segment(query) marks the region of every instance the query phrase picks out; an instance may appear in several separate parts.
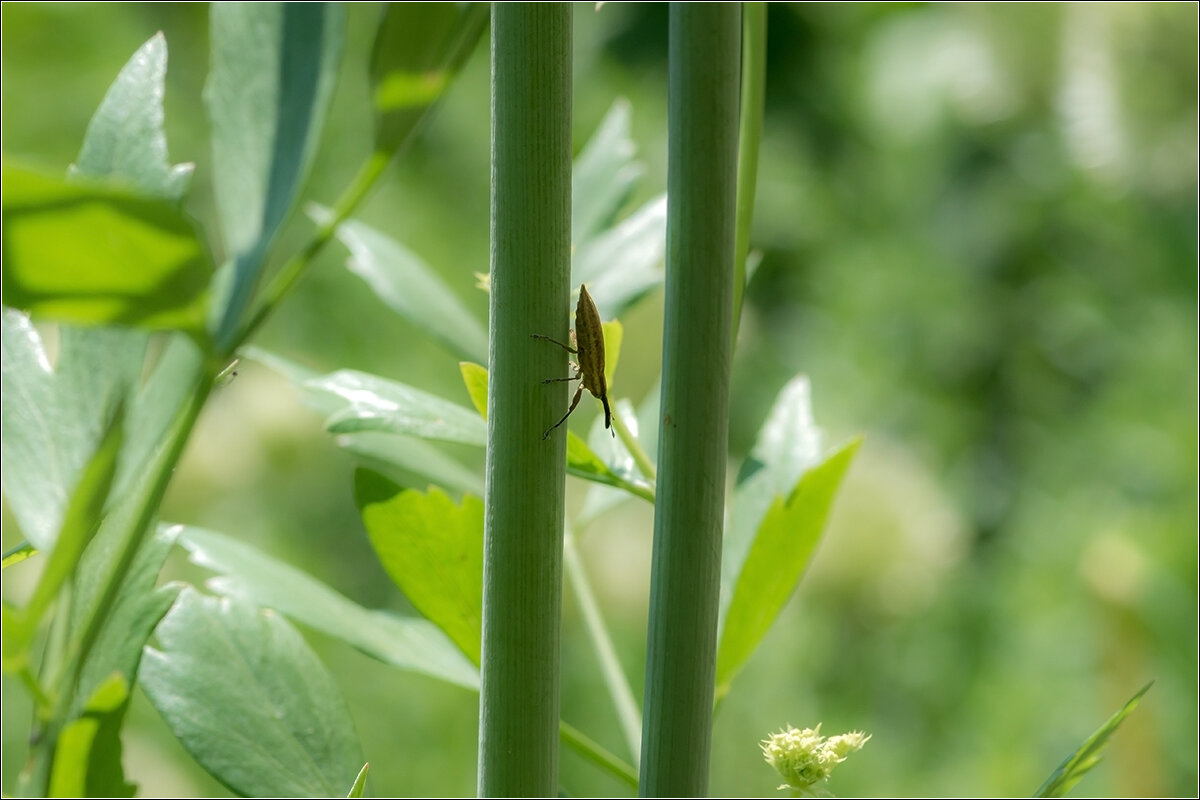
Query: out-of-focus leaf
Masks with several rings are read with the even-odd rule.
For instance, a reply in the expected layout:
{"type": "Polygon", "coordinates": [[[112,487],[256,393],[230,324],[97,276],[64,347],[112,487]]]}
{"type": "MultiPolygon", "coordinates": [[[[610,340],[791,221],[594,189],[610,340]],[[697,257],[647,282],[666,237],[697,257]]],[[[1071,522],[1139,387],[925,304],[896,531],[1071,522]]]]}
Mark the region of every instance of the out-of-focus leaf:
{"type": "Polygon", "coordinates": [[[1117,712],[1089,738],[1053,772],[1033,796],[1040,798],[1055,798],[1065,796],[1101,759],[1102,754],[1110,739],[1124,720],[1136,707],[1142,698],[1153,684],[1153,680],[1140,690],[1117,712]]]}
{"type": "Polygon", "coordinates": [[[192,164],[171,165],[168,161],[163,112],[164,82],[167,66],[167,45],[165,37],[159,32],[149,39],[124,66],[90,121],[83,146],[69,174],[117,179],[142,192],[177,201],[181,200],[186,192],[194,168],[192,164]]]}
{"type": "Polygon", "coordinates": [[[15,546],[4,552],[0,568],[6,569],[27,559],[36,555],[40,552],[30,542],[26,541],[15,546]]]}
{"type": "Polygon", "coordinates": [[[488,378],[487,368],[477,363],[460,362],[460,371],[469,396],[473,405],[481,417],[486,421],[487,415],[487,400],[488,378]]]}
{"type": "Polygon", "coordinates": [[[122,674],[115,673],[97,687],[88,700],[81,715],[64,727],[58,738],[48,791],[49,797],[134,797],[136,786],[125,781],[120,771],[119,738],[101,735],[102,730],[118,725],[129,699],[129,685],[122,674]],[[115,781],[95,782],[93,768],[102,764],[116,769],[115,781]],[[110,748],[115,743],[117,747],[115,751],[110,748]]]}
{"type": "MultiPolygon", "coordinates": [[[[386,305],[402,317],[440,341],[459,358],[482,360],[487,359],[487,334],[482,325],[432,269],[425,262],[394,239],[360,222],[348,220],[337,227],[336,235],[351,253],[346,267],[363,279],[386,305]]],[[[330,210],[314,206],[309,213],[319,222],[327,222],[331,217],[330,210]]]]}
{"type": "Polygon", "coordinates": [[[297,198],[314,155],[337,74],[344,37],[344,7],[337,3],[243,3],[217,3],[210,8],[211,68],[203,96],[212,127],[214,192],[227,257],[232,261],[222,268],[214,311],[218,349],[230,346],[263,268],[268,247],[297,198]]]}
{"type": "Polygon", "coordinates": [[[201,236],[173,201],[133,194],[124,188],[44,176],[6,162],[3,167],[3,304],[49,317],[84,324],[116,323],[158,329],[173,328],[196,332],[203,326],[205,293],[211,273],[209,257],[201,236]]]}
{"type": "Polygon", "coordinates": [[[146,649],[140,684],[174,734],[201,766],[230,789],[244,796],[335,796],[345,791],[364,761],[349,711],[333,679],[296,630],[283,617],[230,599],[205,597],[187,587],[155,631],[160,646],[146,649]]]}
{"type": "Polygon", "coordinates": [[[117,461],[124,438],[123,406],[118,406],[93,456],[85,468],[67,506],[54,547],[28,603],[20,613],[7,619],[3,641],[3,658],[5,672],[27,665],[32,637],[42,617],[64,584],[75,571],[84,548],[96,532],[117,468],[117,461]]]}
{"type": "Polygon", "coordinates": [[[620,98],[615,101],[598,128],[574,162],[572,190],[572,242],[578,245],[588,240],[611,223],[645,171],[642,164],[634,160],[636,148],[631,136],[631,106],[627,99],[620,98]]]}
{"type": "Polygon", "coordinates": [[[222,575],[207,582],[210,588],[224,595],[241,598],[258,606],[274,609],[298,622],[345,642],[385,663],[471,689],[478,689],[478,671],[436,626],[424,619],[399,617],[385,612],[366,609],[302,572],[234,539],[215,532],[186,526],[179,539],[195,562],[222,575]]]}
{"type": "Polygon", "coordinates": [[[761,429],[755,444],[739,472],[731,503],[723,542],[722,571],[722,612],[727,605],[753,538],[759,532],[762,519],[778,496],[790,496],[802,474],[820,460],[820,433],[812,417],[810,387],[806,377],[798,376],[787,383],[780,392],[761,429]]]}
{"type": "Polygon", "coordinates": [[[721,629],[716,668],[717,698],[726,693],[733,678],[758,645],[794,591],[808,563],[822,532],[837,489],[861,441],[856,438],[835,452],[822,463],[807,470],[787,498],[780,496],[775,499],[762,521],[738,577],[721,629]]]}
{"type": "Polygon", "coordinates": [[[620,488],[651,503],[654,503],[654,491],[643,482],[624,478],[615,472],[578,436],[572,431],[568,431],[567,448],[567,471],[574,476],[609,486],[620,488]]]}
{"type": "Polygon", "coordinates": [[[572,285],[585,282],[603,317],[611,318],[619,316],[635,302],[664,280],[666,199],[664,195],[650,201],[616,226],[579,246],[574,254],[572,266],[572,285]]]}
{"type": "Polygon", "coordinates": [[[602,323],[605,351],[605,375],[606,385],[611,388],[614,376],[620,355],[623,336],[623,327],[619,320],[615,319],[602,323]]]}
{"type": "Polygon", "coordinates": [[[327,392],[341,399],[344,405],[326,420],[327,429],[335,433],[349,433],[363,431],[384,431],[440,440],[483,446],[486,442],[486,426],[477,415],[452,402],[401,383],[353,370],[340,371],[305,381],[304,388],[327,392]]]}
{"type": "Polygon", "coordinates": [[[483,3],[390,3],[377,32],[372,55],[371,73],[377,122],[376,148],[386,152],[393,152],[404,144],[471,54],[488,21],[488,5],[483,3]]]}
{"type": "Polygon", "coordinates": [[[479,498],[466,495],[459,506],[437,488],[431,488],[427,494],[400,487],[378,474],[359,469],[355,477],[355,498],[371,542],[385,570],[417,610],[449,636],[472,662],[478,664],[480,660],[482,613],[483,534],[483,505],[479,498]]]}
{"type": "Polygon", "coordinates": [[[346,796],[348,798],[361,798],[364,794],[366,781],[370,766],[369,762],[364,764],[362,768],[359,772],[346,796]]]}
{"type": "Polygon", "coordinates": [[[52,550],[64,509],[84,465],[96,448],[116,403],[131,390],[139,377],[146,340],[142,332],[126,329],[61,329],[57,367],[52,369],[40,337],[26,315],[5,307],[2,322],[3,369],[1,374],[3,402],[0,411],[4,432],[0,445],[0,476],[8,503],[24,535],[40,551],[52,550]]]}

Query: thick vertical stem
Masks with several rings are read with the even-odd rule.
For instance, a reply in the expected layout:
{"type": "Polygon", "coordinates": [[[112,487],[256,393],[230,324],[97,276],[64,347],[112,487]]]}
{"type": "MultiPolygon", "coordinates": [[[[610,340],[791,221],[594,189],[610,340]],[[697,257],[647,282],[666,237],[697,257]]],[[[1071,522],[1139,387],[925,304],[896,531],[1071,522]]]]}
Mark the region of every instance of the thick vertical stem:
{"type": "Polygon", "coordinates": [[[568,4],[495,3],[492,12],[492,225],[489,404],[486,491],[482,672],[478,790],[481,796],[549,796],[557,794],[559,656],[565,466],[565,427],[543,442],[542,434],[567,405],[565,384],[543,385],[542,379],[567,375],[566,353],[529,335],[539,332],[566,341],[569,299],[571,163],[571,10],[568,4]]]}
{"type": "Polygon", "coordinates": [[[720,3],[673,3],[670,11],[669,138],[667,264],[658,485],[654,536],[640,792],[643,796],[703,796],[708,780],[727,441],[732,318],[740,34],[740,5],[720,3]]]}

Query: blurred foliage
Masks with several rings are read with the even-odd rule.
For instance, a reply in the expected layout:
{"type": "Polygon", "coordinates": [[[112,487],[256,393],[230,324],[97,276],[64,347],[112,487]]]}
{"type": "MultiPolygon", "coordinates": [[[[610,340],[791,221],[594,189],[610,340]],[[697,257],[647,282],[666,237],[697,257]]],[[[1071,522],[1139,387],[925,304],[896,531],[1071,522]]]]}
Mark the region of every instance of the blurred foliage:
{"type": "MultiPolygon", "coordinates": [[[[867,434],[800,594],[735,681],[715,720],[713,794],[771,794],[776,783],[756,743],[784,724],[870,731],[874,743],[829,784],[838,795],[1028,794],[1141,684],[1157,681],[1083,786],[1094,796],[1197,794],[1197,186],[1197,33],[1194,10],[1185,5],[819,5],[770,7],[767,106],[753,243],[764,255],[748,293],[734,370],[732,453],[741,459],[780,387],[799,371],[810,375],[817,417],[834,435],[867,434]]],[[[165,517],[229,532],[283,557],[367,606],[405,607],[373,553],[354,506],[350,464],[281,378],[249,365],[212,400],[168,497],[165,517]]],[[[76,154],[91,114],[128,56],[159,29],[169,45],[166,121],[171,162],[197,163],[189,212],[210,221],[212,167],[199,97],[208,65],[207,10],[203,5],[3,5],[4,153],[62,171],[76,154]]],[[[488,59],[481,45],[441,108],[359,216],[431,263],[482,321],[487,297],[473,286],[488,260],[488,59]]],[[[474,793],[476,695],[391,669],[309,633],[347,696],[371,761],[371,785],[418,796],[474,793]]],[[[390,313],[331,248],[257,342],[318,371],[360,368],[466,403],[456,357],[390,313]]],[[[628,96],[646,176],[628,203],[635,209],[665,186],[665,6],[584,4],[576,11],[576,142],[582,146],[616,96],[628,96]]],[[[580,543],[636,691],[642,679],[649,558],[650,511],[627,502],[594,520],[580,543]]],[[[369,49],[380,8],[349,7],[345,61],[306,198],[329,203],[370,150],[369,49]]],[[[147,795],[219,794],[138,698],[125,743],[126,769],[147,795]]],[[[564,605],[563,718],[619,753],[622,738],[570,600],[564,605]]],[[[638,400],[656,387],[661,295],[627,313],[620,391],[638,400]]],[[[4,678],[3,791],[12,792],[25,745],[8,737],[27,710],[19,688],[4,678]]],[[[562,782],[601,794],[624,790],[565,750],[562,782]]],[[[169,576],[201,579],[181,558],[169,576]]],[[[458,459],[480,464],[478,451],[447,447],[458,459]]],[[[6,515],[4,548],[18,540],[6,515]]],[[[5,594],[30,588],[6,577],[5,594]]]]}

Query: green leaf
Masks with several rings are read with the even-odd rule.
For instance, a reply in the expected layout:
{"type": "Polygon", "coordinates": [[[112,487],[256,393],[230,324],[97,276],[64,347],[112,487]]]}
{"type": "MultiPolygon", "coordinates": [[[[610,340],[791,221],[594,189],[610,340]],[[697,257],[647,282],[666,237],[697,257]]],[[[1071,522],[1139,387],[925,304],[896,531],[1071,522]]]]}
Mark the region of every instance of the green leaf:
{"type": "Polygon", "coordinates": [[[488,378],[487,368],[479,364],[470,362],[460,362],[460,372],[473,405],[481,417],[486,421],[487,417],[487,400],[488,378]]]}
{"type": "Polygon", "coordinates": [[[120,757],[119,742],[114,735],[104,736],[101,731],[119,729],[119,723],[129,699],[129,685],[121,673],[115,673],[97,687],[86,703],[83,714],[64,727],[58,739],[49,785],[48,797],[90,797],[94,796],[133,797],[137,787],[125,781],[120,771],[120,757]],[[92,783],[93,767],[100,764],[116,770],[115,781],[106,781],[99,785],[92,783]],[[109,749],[114,740],[119,747],[115,752],[109,749]]]}
{"type": "Polygon", "coordinates": [[[372,55],[371,76],[377,121],[376,148],[392,153],[404,144],[474,50],[488,20],[488,6],[483,3],[390,3],[377,32],[372,55]]]}
{"type": "Polygon", "coordinates": [[[48,177],[5,162],[3,169],[3,301],[6,305],[73,322],[88,324],[118,323],[156,329],[174,328],[194,332],[201,330],[204,317],[204,299],[211,272],[207,249],[194,227],[173,202],[134,194],[123,188],[48,177]]]}
{"type": "Polygon", "coordinates": [[[355,475],[355,498],[373,547],[388,574],[417,610],[447,634],[473,663],[479,664],[481,641],[483,550],[483,505],[480,499],[467,495],[459,506],[435,487],[425,494],[398,486],[380,475],[361,469],[355,475]]]}
{"type": "Polygon", "coordinates": [[[2,562],[2,568],[6,569],[27,559],[36,555],[40,552],[29,541],[24,541],[4,552],[2,562]]]}
{"type": "Polygon", "coordinates": [[[1101,759],[1102,754],[1110,739],[1124,720],[1136,707],[1153,684],[1152,680],[1134,695],[1129,701],[1093,734],[1051,774],[1033,796],[1041,798],[1055,798],[1065,796],[1101,759]]]}
{"type": "Polygon", "coordinates": [[[613,104],[598,128],[574,162],[572,189],[572,242],[577,245],[588,240],[611,224],[645,170],[642,164],[634,160],[637,148],[631,137],[631,106],[627,99],[619,98],[613,104]]]}
{"type": "Polygon", "coordinates": [[[344,8],[338,3],[245,3],[217,3],[210,8],[211,68],[203,95],[212,127],[214,192],[226,253],[232,262],[221,269],[215,338],[220,350],[230,347],[263,268],[270,244],[294,204],[313,159],[337,74],[344,37],[344,8]]]}
{"type": "Polygon", "coordinates": [[[663,282],[664,274],[666,231],[666,196],[662,195],[648,202],[616,226],[577,247],[572,260],[572,284],[586,283],[603,317],[617,317],[653,289],[663,282]]]}
{"type": "Polygon", "coordinates": [[[780,392],[759,433],[755,444],[739,472],[730,505],[729,515],[723,542],[722,567],[722,606],[727,605],[754,536],[758,533],[762,519],[777,497],[790,495],[804,472],[819,462],[821,453],[820,432],[813,419],[811,407],[811,393],[807,378],[798,376],[787,383],[780,392]]]}
{"type": "Polygon", "coordinates": [[[24,667],[28,662],[32,637],[42,617],[62,587],[75,571],[85,547],[96,531],[116,473],[118,456],[124,439],[123,406],[118,406],[93,456],[84,470],[68,504],[54,547],[27,605],[6,627],[3,643],[4,666],[6,671],[24,667]]]}
{"type": "MultiPolygon", "coordinates": [[[[460,358],[482,360],[487,359],[487,334],[483,326],[441,279],[425,262],[394,239],[360,222],[349,221],[337,226],[336,235],[351,253],[346,265],[349,270],[363,279],[386,305],[402,317],[435,338],[460,358]]],[[[319,223],[329,221],[332,213],[327,209],[317,207],[309,211],[319,223]]]]}
{"type": "Polygon", "coordinates": [[[69,174],[116,179],[144,193],[180,202],[188,188],[194,164],[169,165],[163,112],[164,82],[167,66],[167,43],[161,31],[149,39],[124,66],[90,121],[84,144],[69,174]]]}
{"type": "Polygon", "coordinates": [[[301,623],[347,643],[385,663],[471,689],[478,689],[478,671],[437,627],[424,619],[399,617],[386,612],[365,609],[310,576],[251,547],[222,534],[193,527],[185,527],[180,534],[180,542],[190,553],[193,561],[224,576],[208,582],[213,591],[278,611],[301,623]]]}
{"type": "Polygon", "coordinates": [[[326,428],[332,432],[345,433],[364,431],[382,431],[417,436],[423,438],[482,446],[486,443],[486,426],[477,415],[454,403],[404,384],[353,370],[340,371],[305,381],[305,388],[325,392],[341,399],[343,406],[326,420],[326,428]]]}
{"type": "Polygon", "coordinates": [[[568,431],[567,446],[567,471],[574,476],[605,485],[620,488],[651,503],[654,503],[654,490],[640,480],[624,477],[616,472],[607,464],[578,436],[572,431],[568,431]]]}
{"type": "Polygon", "coordinates": [[[623,327],[619,320],[614,319],[602,323],[602,328],[605,346],[605,375],[606,385],[611,389],[616,368],[619,361],[623,336],[623,327]]]}
{"type": "Polygon", "coordinates": [[[147,339],[143,333],[128,329],[61,328],[56,369],[51,367],[40,336],[24,313],[4,308],[2,322],[3,367],[0,376],[3,398],[0,413],[4,434],[0,441],[0,479],[9,505],[24,535],[38,550],[52,550],[65,506],[87,461],[95,451],[116,404],[137,384],[147,339]]]}
{"type": "Polygon", "coordinates": [[[283,617],[231,600],[204,597],[188,587],[155,631],[161,646],[146,649],[140,684],[169,727],[200,765],[232,790],[245,796],[332,796],[345,792],[364,761],[349,711],[333,679],[296,630],[283,617]]]}
{"type": "Polygon", "coordinates": [[[861,441],[857,438],[838,450],[822,463],[806,471],[788,498],[777,497],[764,518],[740,572],[724,620],[717,652],[716,678],[718,699],[726,693],[733,678],[758,645],[794,591],[818,542],[838,487],[861,441]]]}
{"type": "Polygon", "coordinates": [[[359,772],[346,796],[348,798],[360,798],[364,795],[366,780],[369,770],[369,763],[365,763],[359,772]]]}

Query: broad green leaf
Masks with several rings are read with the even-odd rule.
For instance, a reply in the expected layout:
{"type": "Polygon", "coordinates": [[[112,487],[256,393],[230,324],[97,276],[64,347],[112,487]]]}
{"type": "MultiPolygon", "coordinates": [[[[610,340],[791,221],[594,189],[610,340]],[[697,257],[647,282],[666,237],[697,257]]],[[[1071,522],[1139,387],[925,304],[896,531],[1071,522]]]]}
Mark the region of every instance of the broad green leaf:
{"type": "Polygon", "coordinates": [[[272,608],[298,622],[349,644],[385,663],[471,689],[478,689],[478,671],[436,626],[424,619],[400,617],[386,612],[366,609],[302,572],[234,539],[215,532],[187,526],[180,535],[181,544],[189,551],[194,562],[223,576],[209,581],[210,588],[222,594],[243,599],[261,607],[272,608]]]}
{"type": "MultiPolygon", "coordinates": [[[[392,238],[360,222],[348,220],[337,227],[336,235],[351,253],[346,265],[349,270],[363,279],[386,305],[398,314],[439,341],[460,358],[482,360],[487,359],[487,333],[482,325],[449,288],[438,274],[416,255],[392,238]]],[[[318,222],[327,222],[332,215],[328,210],[318,207],[309,211],[318,222]]]]}
{"type": "Polygon", "coordinates": [[[1101,759],[1102,754],[1110,739],[1124,720],[1136,707],[1142,698],[1153,685],[1153,681],[1140,690],[1118,711],[1057,768],[1033,796],[1041,798],[1055,798],[1065,796],[1101,759]]]}
{"type": "Polygon", "coordinates": [[[136,786],[125,781],[121,772],[119,742],[113,732],[119,725],[129,698],[129,684],[121,673],[114,673],[100,685],[89,698],[81,715],[65,726],[58,738],[48,791],[49,797],[134,797],[136,786]],[[93,780],[96,768],[114,772],[107,780],[93,780]],[[118,747],[115,751],[110,748],[115,741],[118,747]]]}
{"type": "Polygon", "coordinates": [[[459,506],[435,487],[425,494],[398,486],[380,475],[361,469],[355,475],[355,498],[373,546],[385,570],[417,610],[444,631],[473,663],[479,664],[481,641],[483,550],[483,503],[478,498],[466,495],[459,506]]]}
{"type": "Polygon", "coordinates": [[[733,678],[758,645],[794,591],[818,542],[838,487],[861,441],[857,438],[838,450],[822,463],[807,470],[789,496],[776,498],[763,519],[737,580],[724,620],[717,652],[716,678],[718,699],[726,693],[733,678]]]}
{"type": "Polygon", "coordinates": [[[155,632],[160,646],[148,648],[142,666],[141,687],[178,739],[202,767],[236,793],[246,796],[336,796],[351,785],[364,760],[349,711],[333,679],[299,634],[282,616],[225,598],[208,598],[187,587],[155,632]]]}
{"type": "Polygon", "coordinates": [[[204,321],[204,302],[211,273],[208,251],[195,228],[172,201],[139,195],[110,185],[47,177],[5,162],[3,169],[3,304],[75,323],[133,325],[155,329],[175,328],[196,333],[204,321]]]}
{"type": "Polygon", "coordinates": [[[487,400],[488,378],[487,368],[479,364],[471,362],[460,362],[460,372],[473,405],[481,417],[486,421],[487,417],[487,400]]]}
{"type": "Polygon", "coordinates": [[[572,200],[572,242],[578,246],[609,226],[645,171],[643,165],[635,160],[636,146],[631,137],[631,106],[627,99],[620,98],[615,101],[596,131],[575,160],[573,167],[572,200]]]}
{"type": "Polygon", "coordinates": [[[371,77],[377,122],[376,148],[386,152],[393,152],[403,145],[472,53],[487,23],[489,6],[483,3],[390,3],[376,34],[372,57],[371,77]]]}
{"type": "Polygon", "coordinates": [[[617,317],[647,293],[662,283],[664,276],[666,229],[666,199],[664,195],[650,201],[614,227],[577,247],[572,262],[572,284],[586,283],[603,317],[617,317]]]}
{"type": "MultiPolygon", "coordinates": [[[[478,472],[467,468],[432,445],[419,439],[397,434],[367,431],[336,436],[338,445],[355,454],[361,464],[381,472],[403,484],[423,487],[428,482],[454,490],[482,495],[484,482],[478,472]]],[[[262,363],[287,378],[300,390],[302,400],[313,409],[327,417],[345,408],[346,402],[341,396],[308,386],[307,382],[321,377],[319,373],[255,347],[246,347],[242,352],[243,357],[262,363]]]]}
{"type": "Polygon", "coordinates": [[[94,455],[86,466],[66,508],[53,552],[49,556],[28,604],[15,618],[10,617],[3,641],[4,666],[7,671],[27,665],[33,635],[43,615],[78,566],[82,552],[96,531],[116,473],[117,461],[124,438],[123,407],[118,405],[94,455]]]}
{"type": "Polygon", "coordinates": [[[169,165],[163,112],[164,82],[167,66],[167,45],[165,37],[159,32],[146,42],[123,67],[90,122],[81,151],[70,171],[74,175],[117,179],[142,192],[180,202],[187,190],[194,167],[190,164],[169,165]]]}
{"type": "Polygon", "coordinates": [[[269,246],[296,201],[315,152],[338,70],[344,36],[344,8],[339,3],[243,3],[215,3],[210,9],[211,68],[203,96],[212,128],[214,192],[226,255],[230,260],[219,277],[220,295],[216,300],[216,338],[219,350],[231,346],[263,268],[269,246]]]}
{"type": "Polygon", "coordinates": [[[364,431],[384,431],[431,439],[483,446],[486,442],[486,425],[466,408],[408,385],[353,370],[340,371],[305,381],[304,388],[325,392],[341,399],[343,406],[326,420],[327,429],[335,433],[350,433],[364,431]]]}
{"type": "Polygon", "coordinates": [[[4,434],[0,441],[0,479],[9,505],[23,533],[38,550],[51,551],[69,497],[84,466],[96,448],[115,404],[133,388],[140,374],[146,339],[143,333],[130,329],[61,328],[56,368],[52,368],[38,332],[24,313],[4,308],[2,323],[3,366],[1,375],[3,402],[0,413],[4,434]]]}
{"type": "Polygon", "coordinates": [[[364,795],[366,780],[369,770],[369,763],[365,763],[356,777],[350,789],[346,795],[347,798],[360,798],[364,795]]]}
{"type": "Polygon", "coordinates": [[[739,471],[731,502],[723,543],[722,566],[722,614],[728,602],[753,538],[759,531],[762,519],[777,497],[790,495],[802,474],[818,462],[821,454],[820,433],[812,417],[810,389],[807,377],[798,376],[787,383],[780,392],[759,433],[754,447],[739,471]]]}

